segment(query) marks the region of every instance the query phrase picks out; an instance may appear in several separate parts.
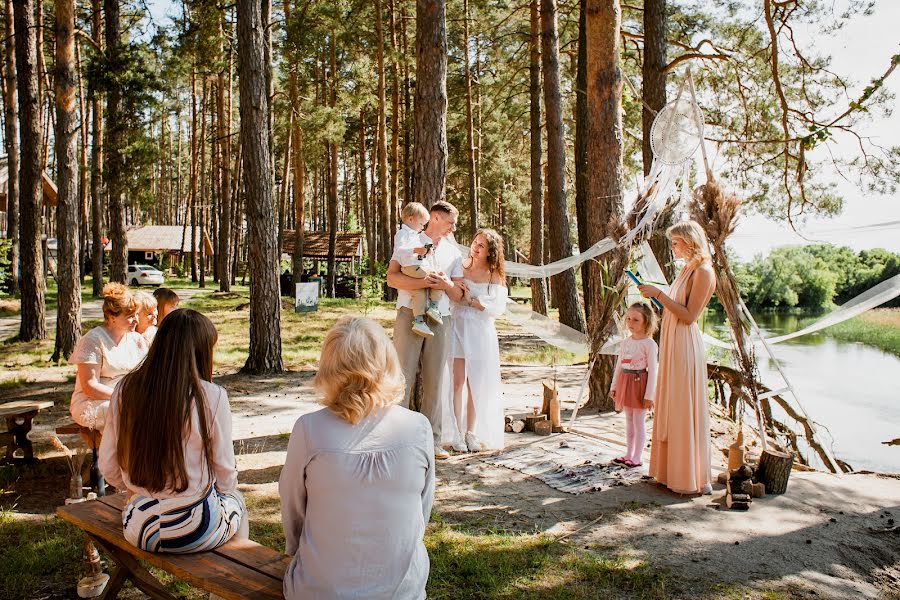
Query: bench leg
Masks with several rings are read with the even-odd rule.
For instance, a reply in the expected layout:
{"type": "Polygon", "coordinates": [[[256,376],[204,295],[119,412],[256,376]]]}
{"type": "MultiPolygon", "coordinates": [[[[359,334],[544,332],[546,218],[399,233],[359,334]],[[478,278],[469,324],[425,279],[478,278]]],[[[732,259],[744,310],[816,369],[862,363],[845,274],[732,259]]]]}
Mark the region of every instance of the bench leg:
{"type": "Polygon", "coordinates": [[[80,598],[93,598],[103,595],[104,591],[109,589],[108,583],[110,578],[102,572],[102,568],[99,554],[91,538],[85,535],[83,550],[83,557],[87,566],[87,575],[80,580],[77,585],[77,593],[80,598]]]}
{"type": "MultiPolygon", "coordinates": [[[[150,572],[145,569],[134,557],[113,546],[107,544],[102,540],[93,538],[96,543],[101,546],[106,554],[110,556],[116,564],[116,569],[113,576],[115,580],[122,579],[118,584],[119,588],[125,580],[130,579],[135,586],[154,600],[177,600],[174,596],[167,591],[150,572]]],[[[118,588],[114,591],[109,586],[104,594],[103,598],[114,598],[118,588]]]]}
{"type": "Polygon", "coordinates": [[[35,410],[16,416],[10,417],[6,417],[7,430],[11,434],[13,439],[7,444],[6,461],[12,463],[15,459],[14,454],[18,449],[22,449],[23,453],[22,461],[28,463],[35,462],[32,443],[28,438],[28,434],[32,427],[32,421],[38,412],[35,410]],[[17,423],[21,419],[22,423],[17,423]]]}

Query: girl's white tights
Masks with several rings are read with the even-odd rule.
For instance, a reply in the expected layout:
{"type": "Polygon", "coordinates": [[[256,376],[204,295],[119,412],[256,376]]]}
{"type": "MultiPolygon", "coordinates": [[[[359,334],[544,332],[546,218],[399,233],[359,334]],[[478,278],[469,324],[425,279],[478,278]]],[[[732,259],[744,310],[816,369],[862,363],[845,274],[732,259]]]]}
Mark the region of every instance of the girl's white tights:
{"type": "Polygon", "coordinates": [[[627,447],[625,458],[635,463],[641,463],[642,453],[646,440],[645,418],[647,410],[625,407],[624,409],[626,425],[626,431],[627,447]]]}

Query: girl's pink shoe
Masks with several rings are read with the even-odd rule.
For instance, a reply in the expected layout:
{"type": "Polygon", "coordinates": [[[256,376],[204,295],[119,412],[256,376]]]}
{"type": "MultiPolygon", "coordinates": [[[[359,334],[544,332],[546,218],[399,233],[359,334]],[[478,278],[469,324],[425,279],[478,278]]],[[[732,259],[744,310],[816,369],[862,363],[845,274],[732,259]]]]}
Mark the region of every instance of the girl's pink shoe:
{"type": "Polygon", "coordinates": [[[642,466],[642,463],[638,462],[637,463],[633,461],[627,459],[625,460],[624,460],[622,464],[629,468],[634,468],[642,466]]]}

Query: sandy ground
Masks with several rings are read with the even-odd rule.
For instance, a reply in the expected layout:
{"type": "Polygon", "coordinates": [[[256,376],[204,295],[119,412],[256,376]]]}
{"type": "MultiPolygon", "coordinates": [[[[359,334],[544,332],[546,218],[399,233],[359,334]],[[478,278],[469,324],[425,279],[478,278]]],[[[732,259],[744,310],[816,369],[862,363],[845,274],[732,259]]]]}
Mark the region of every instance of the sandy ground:
{"type": "MultiPolygon", "coordinates": [[[[754,597],[831,598],[900,598],[900,530],[888,531],[900,517],[900,477],[874,474],[853,474],[840,477],[818,472],[793,472],[787,494],[756,499],[748,513],[719,509],[724,491],[718,485],[712,496],[681,497],[650,481],[577,495],[563,493],[517,471],[487,464],[483,455],[460,455],[439,463],[436,509],[449,522],[508,530],[566,535],[565,543],[615,553],[647,561],[673,575],[673,597],[745,597],[748,586],[754,597]],[[730,589],[743,590],[731,596],[730,589]]],[[[257,510],[277,516],[277,482],[284,459],[289,431],[299,415],[317,408],[312,387],[313,371],[263,378],[226,375],[216,379],[229,390],[234,416],[234,433],[242,491],[265,498],[257,510]]],[[[508,412],[525,412],[540,401],[540,380],[556,375],[564,408],[574,406],[584,367],[539,367],[503,367],[504,389],[508,412]]],[[[20,517],[51,513],[64,495],[52,457],[47,462],[47,477],[35,476],[15,487],[15,510],[20,517]]],[[[605,439],[591,441],[617,454],[624,445],[620,415],[583,414],[577,421],[577,428],[605,439]]],[[[38,451],[48,452],[48,437],[56,425],[69,419],[64,406],[40,414],[32,435],[38,451]]],[[[723,448],[732,440],[728,423],[714,418],[714,470],[725,468],[723,448]]],[[[28,384],[25,391],[64,401],[71,384],[59,383],[48,392],[46,385],[28,384]]],[[[528,434],[507,434],[508,449],[548,439],[528,434]]],[[[12,499],[5,495],[0,500],[6,508],[12,499]]],[[[560,442],[575,434],[556,434],[560,442]]]]}

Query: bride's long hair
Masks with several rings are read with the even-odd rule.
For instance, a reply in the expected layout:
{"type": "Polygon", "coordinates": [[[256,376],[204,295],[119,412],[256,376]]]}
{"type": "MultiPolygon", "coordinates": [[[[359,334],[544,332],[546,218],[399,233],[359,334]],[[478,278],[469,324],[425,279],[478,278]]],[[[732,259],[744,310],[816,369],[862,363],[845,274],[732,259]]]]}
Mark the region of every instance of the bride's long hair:
{"type": "MultiPolygon", "coordinates": [[[[505,261],[502,236],[494,230],[489,228],[483,228],[476,231],[473,241],[480,235],[484,237],[488,250],[487,262],[490,272],[490,277],[489,281],[493,283],[493,275],[496,273],[505,287],[505,261]]],[[[469,266],[473,265],[473,260],[470,254],[469,259],[469,266]]]]}

